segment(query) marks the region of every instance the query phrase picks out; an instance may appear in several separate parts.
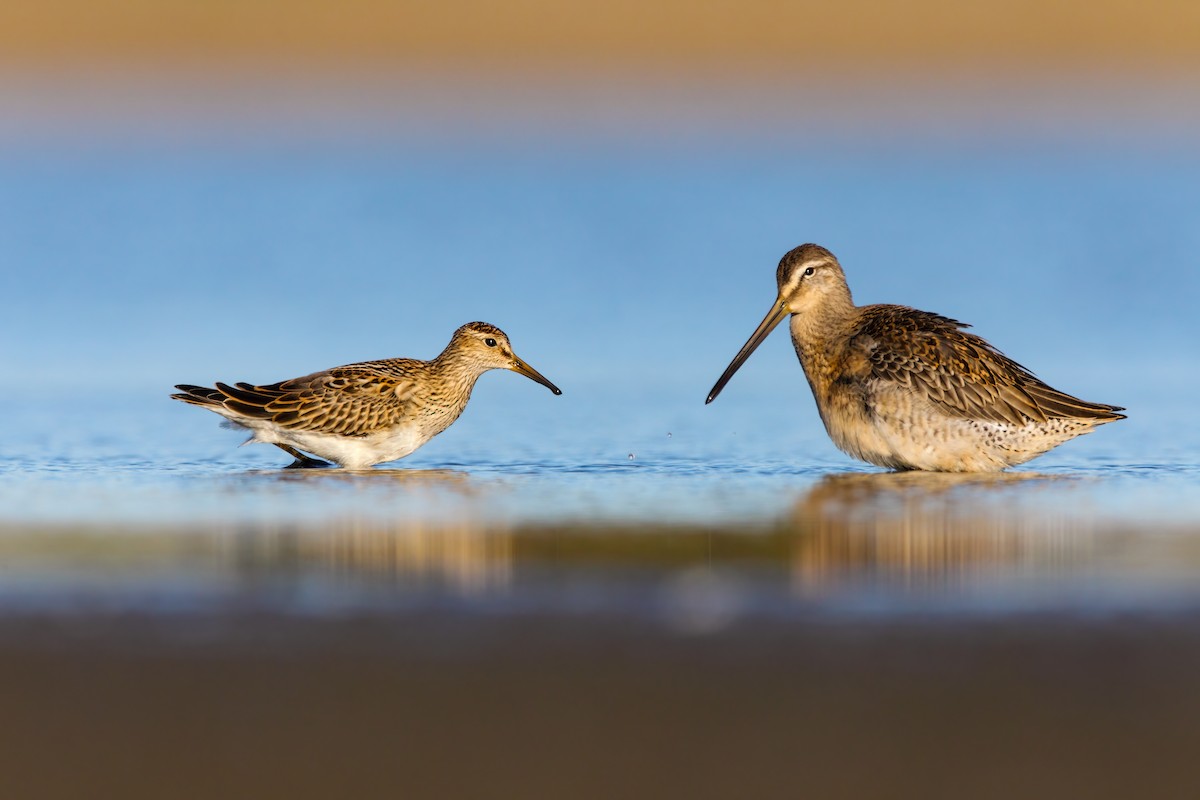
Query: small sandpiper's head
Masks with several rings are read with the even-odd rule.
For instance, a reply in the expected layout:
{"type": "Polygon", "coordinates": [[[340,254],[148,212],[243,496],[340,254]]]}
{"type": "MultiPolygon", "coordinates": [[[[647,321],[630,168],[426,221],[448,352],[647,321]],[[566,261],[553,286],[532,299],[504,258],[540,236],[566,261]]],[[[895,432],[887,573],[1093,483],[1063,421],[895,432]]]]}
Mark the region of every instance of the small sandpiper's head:
{"type": "Polygon", "coordinates": [[[777,268],[778,295],[767,315],[718,380],[707,397],[706,404],[713,401],[736,372],[775,327],[790,314],[806,314],[822,308],[853,307],[843,271],[835,256],[827,249],[817,244],[807,243],[794,248],[784,255],[777,268]]]}
{"type": "Polygon", "coordinates": [[[562,395],[561,390],[515,354],[507,335],[496,326],[483,322],[470,322],[460,327],[455,333],[447,349],[448,353],[452,352],[456,358],[469,362],[481,371],[493,369],[505,369],[517,372],[547,387],[556,395],[562,395]]]}

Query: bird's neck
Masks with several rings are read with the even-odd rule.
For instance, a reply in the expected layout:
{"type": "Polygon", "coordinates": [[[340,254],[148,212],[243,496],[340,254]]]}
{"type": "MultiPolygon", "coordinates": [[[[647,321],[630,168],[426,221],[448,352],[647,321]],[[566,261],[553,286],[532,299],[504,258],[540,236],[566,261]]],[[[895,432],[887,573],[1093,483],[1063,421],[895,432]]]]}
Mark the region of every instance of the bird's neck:
{"type": "Polygon", "coordinates": [[[427,386],[428,398],[422,410],[421,425],[429,435],[435,435],[450,426],[463,412],[469,400],[476,381],[482,373],[474,364],[456,355],[448,348],[440,356],[426,363],[430,380],[427,386]]]}
{"type": "Polygon", "coordinates": [[[848,327],[858,312],[847,287],[840,291],[824,296],[820,304],[793,314],[790,323],[791,334],[798,354],[804,362],[807,356],[812,356],[826,350],[832,339],[839,337],[848,327]]]}
{"type": "Polygon", "coordinates": [[[468,393],[478,379],[486,370],[473,361],[465,358],[450,345],[430,363],[430,370],[449,384],[461,387],[468,393]]]}
{"type": "Polygon", "coordinates": [[[809,311],[795,314],[791,318],[790,328],[794,347],[824,419],[825,415],[824,404],[837,369],[838,355],[843,347],[847,333],[852,327],[857,311],[847,292],[844,302],[826,303],[809,311]]]}

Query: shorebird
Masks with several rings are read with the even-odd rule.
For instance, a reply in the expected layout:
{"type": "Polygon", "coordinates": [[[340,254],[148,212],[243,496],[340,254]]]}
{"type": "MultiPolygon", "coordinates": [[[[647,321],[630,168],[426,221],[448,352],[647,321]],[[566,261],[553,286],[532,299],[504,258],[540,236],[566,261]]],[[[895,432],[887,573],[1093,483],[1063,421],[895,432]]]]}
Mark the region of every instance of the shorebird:
{"type": "Polygon", "coordinates": [[[556,395],[563,394],[555,385],[514,354],[507,335],[496,326],[474,321],[459,328],[441,354],[429,361],[400,358],[355,363],[272,384],[265,385],[216,383],[215,388],[184,384],[170,397],[217,412],[234,424],[253,432],[247,441],[274,444],[295,458],[290,467],[327,466],[323,458],[349,469],[361,469],[409,455],[454,422],[464,411],[477,378],[491,369],[513,370],[549,388],[556,395]]]}
{"type": "Polygon", "coordinates": [[[786,253],[777,267],[778,296],[770,311],[712,388],[705,403],[711,403],[738,369],[785,316],[789,315],[792,340],[829,436],[839,449],[860,460],[891,469],[960,472],[996,471],[1025,462],[1097,426],[1124,418],[1121,407],[1084,401],[1049,386],[980,337],[963,329],[970,326],[943,316],[898,305],[855,306],[840,263],[829,250],[809,242],[786,253]]]}

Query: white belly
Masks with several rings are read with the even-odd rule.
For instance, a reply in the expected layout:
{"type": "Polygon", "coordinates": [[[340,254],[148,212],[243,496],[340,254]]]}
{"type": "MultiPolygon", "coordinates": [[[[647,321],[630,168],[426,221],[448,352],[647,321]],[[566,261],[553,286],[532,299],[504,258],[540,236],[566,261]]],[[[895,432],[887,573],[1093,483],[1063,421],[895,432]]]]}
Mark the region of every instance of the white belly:
{"type": "Polygon", "coordinates": [[[1090,429],[1093,425],[1086,420],[1060,419],[1019,424],[978,420],[948,415],[928,402],[905,391],[896,390],[876,397],[870,413],[858,406],[857,413],[823,414],[829,434],[839,448],[857,458],[886,468],[960,472],[989,472],[1021,464],[1090,429]]]}
{"type": "Polygon", "coordinates": [[[284,443],[350,469],[363,469],[371,466],[405,457],[415,451],[431,437],[423,436],[408,426],[393,431],[374,434],[364,437],[350,437],[316,433],[289,431],[275,431],[271,440],[256,435],[256,440],[284,443]]]}
{"type": "Polygon", "coordinates": [[[417,425],[406,425],[361,437],[352,437],[282,428],[267,421],[233,417],[225,415],[237,424],[252,430],[251,442],[287,445],[349,469],[363,469],[378,464],[402,458],[412,453],[429,440],[434,434],[424,432],[417,425]]]}

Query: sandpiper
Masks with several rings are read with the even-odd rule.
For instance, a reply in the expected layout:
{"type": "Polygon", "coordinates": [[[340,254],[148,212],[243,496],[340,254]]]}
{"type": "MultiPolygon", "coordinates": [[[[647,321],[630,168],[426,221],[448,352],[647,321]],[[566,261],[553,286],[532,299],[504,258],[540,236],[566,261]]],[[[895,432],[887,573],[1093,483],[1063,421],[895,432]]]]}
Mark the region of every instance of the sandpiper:
{"type": "Polygon", "coordinates": [[[996,471],[1025,462],[1101,424],[1124,418],[1121,407],[1084,401],[1050,387],[980,337],[962,330],[970,326],[946,317],[898,305],[854,306],[842,267],[830,251],[810,242],[785,253],[777,268],[778,296],[770,311],[712,388],[705,402],[710,404],[766,336],[789,314],[793,343],[829,436],[838,448],[858,459],[891,469],[960,472],[996,471]]]}
{"type": "Polygon", "coordinates": [[[296,458],[291,467],[327,466],[323,458],[349,469],[361,469],[407,456],[453,423],[465,409],[476,380],[490,369],[510,369],[547,387],[556,395],[563,394],[555,385],[513,353],[507,334],[489,323],[471,322],[459,328],[441,354],[429,361],[400,358],[355,363],[272,384],[265,385],[216,383],[215,388],[183,384],[173,398],[208,409],[253,432],[248,442],[272,443],[296,458]]]}

